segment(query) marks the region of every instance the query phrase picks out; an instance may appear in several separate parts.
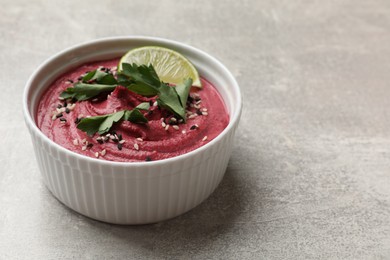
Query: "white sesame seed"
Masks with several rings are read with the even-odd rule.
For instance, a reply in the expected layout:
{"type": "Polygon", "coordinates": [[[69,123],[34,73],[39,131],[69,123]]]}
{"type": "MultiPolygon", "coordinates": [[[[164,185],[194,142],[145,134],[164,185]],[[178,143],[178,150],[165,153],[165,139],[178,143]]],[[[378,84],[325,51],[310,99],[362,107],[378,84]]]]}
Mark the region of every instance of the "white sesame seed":
{"type": "Polygon", "coordinates": [[[63,106],[61,109],[60,107],[60,112],[65,112],[66,110],[65,106],[64,108],[63,106]]]}
{"type": "Polygon", "coordinates": [[[197,117],[197,114],[193,114],[188,117],[190,119],[197,117]]]}
{"type": "Polygon", "coordinates": [[[59,113],[63,112],[62,111],[61,108],[56,108],[56,112],[59,113]]]}
{"type": "Polygon", "coordinates": [[[85,138],[81,140],[82,145],[83,144],[86,143],[86,138],[85,138]]]}
{"type": "Polygon", "coordinates": [[[116,113],[117,111],[117,109],[113,109],[115,110],[112,112],[116,113]]]}
{"type": "Polygon", "coordinates": [[[101,155],[104,156],[106,153],[106,149],[104,149],[101,151],[101,155]]]}
{"type": "Polygon", "coordinates": [[[99,153],[97,152],[95,152],[95,157],[98,158],[99,157],[99,153]]]}
{"type": "Polygon", "coordinates": [[[94,102],[98,101],[98,98],[95,98],[90,101],[94,102]]]}
{"type": "Polygon", "coordinates": [[[165,128],[166,132],[168,130],[170,125],[166,125],[165,128]]]}
{"type": "Polygon", "coordinates": [[[202,140],[202,141],[206,141],[208,137],[206,136],[204,136],[202,140]]]}
{"type": "Polygon", "coordinates": [[[177,122],[182,123],[183,121],[183,119],[179,119],[179,121],[177,122]]]}
{"type": "Polygon", "coordinates": [[[65,124],[67,122],[65,121],[60,121],[60,123],[65,124]]]}
{"type": "Polygon", "coordinates": [[[83,147],[82,145],[82,149],[84,152],[87,148],[87,146],[85,144],[83,147]]]}
{"type": "Polygon", "coordinates": [[[196,103],[196,105],[199,105],[202,101],[203,100],[198,100],[196,103]]]}
{"type": "Polygon", "coordinates": [[[141,142],[143,142],[143,139],[141,138],[137,138],[135,139],[141,142]]]}
{"type": "Polygon", "coordinates": [[[164,120],[163,116],[160,120],[162,123],[164,120]]]}
{"type": "Polygon", "coordinates": [[[208,112],[202,112],[202,115],[207,116],[208,114],[208,112]]]}
{"type": "Polygon", "coordinates": [[[202,108],[203,113],[204,112],[207,112],[209,110],[206,108],[202,108]]]}
{"type": "Polygon", "coordinates": [[[136,142],[134,145],[134,149],[138,151],[139,150],[139,146],[136,142]]]}
{"type": "Polygon", "coordinates": [[[167,127],[166,126],[166,123],[164,122],[161,123],[163,128],[167,127]]]}
{"type": "Polygon", "coordinates": [[[155,108],[158,104],[158,102],[156,100],[153,104],[154,107],[155,105],[155,108]]]}
{"type": "Polygon", "coordinates": [[[79,144],[79,143],[78,139],[74,139],[73,142],[74,145],[78,146],[79,144]]]}
{"type": "Polygon", "coordinates": [[[182,134],[186,134],[186,130],[182,130],[182,134]]]}
{"type": "Polygon", "coordinates": [[[200,107],[200,105],[194,105],[194,108],[199,109],[200,107]]]}
{"type": "Polygon", "coordinates": [[[125,143],[125,140],[122,140],[118,142],[121,144],[125,143]]]}
{"type": "Polygon", "coordinates": [[[52,117],[52,120],[55,120],[57,117],[55,113],[52,117]]]}
{"type": "Polygon", "coordinates": [[[117,139],[114,135],[110,135],[110,139],[112,140],[117,139]]]}
{"type": "Polygon", "coordinates": [[[169,121],[176,122],[177,122],[177,119],[173,117],[169,119],[171,120],[169,121]]]}
{"type": "Polygon", "coordinates": [[[175,125],[171,126],[176,130],[179,130],[179,126],[175,125]]]}
{"type": "Polygon", "coordinates": [[[69,105],[68,103],[68,108],[70,111],[74,110],[74,109],[76,105],[76,103],[71,104],[69,105]]]}
{"type": "Polygon", "coordinates": [[[62,101],[63,100],[65,99],[62,97],[58,97],[58,99],[62,101]]]}
{"type": "Polygon", "coordinates": [[[112,135],[109,133],[105,135],[108,137],[110,137],[112,135]]]}

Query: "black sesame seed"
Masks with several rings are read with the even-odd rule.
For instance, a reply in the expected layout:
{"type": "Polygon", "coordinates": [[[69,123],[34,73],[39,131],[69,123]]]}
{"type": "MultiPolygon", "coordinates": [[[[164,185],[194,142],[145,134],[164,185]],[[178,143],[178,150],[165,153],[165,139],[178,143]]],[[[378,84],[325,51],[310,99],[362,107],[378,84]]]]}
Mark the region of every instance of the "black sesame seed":
{"type": "Polygon", "coordinates": [[[193,99],[194,101],[193,97],[189,96],[188,97],[188,102],[192,103],[193,99]]]}
{"type": "Polygon", "coordinates": [[[113,142],[118,143],[120,141],[116,138],[112,139],[113,142]]]}
{"type": "Polygon", "coordinates": [[[103,67],[99,70],[103,71],[106,70],[106,69],[107,68],[103,67]]]}
{"type": "Polygon", "coordinates": [[[117,147],[119,150],[122,150],[122,145],[123,144],[119,143],[118,142],[117,147]]]}
{"type": "Polygon", "coordinates": [[[74,96],[71,100],[71,103],[76,103],[77,100],[74,96]]]}
{"type": "Polygon", "coordinates": [[[59,118],[63,116],[63,115],[64,114],[60,113],[55,116],[58,118],[59,118]]]}
{"type": "Polygon", "coordinates": [[[81,76],[76,79],[79,81],[80,81],[84,78],[81,76]]]}
{"type": "Polygon", "coordinates": [[[104,138],[104,142],[108,142],[110,138],[107,136],[104,138]]]}
{"type": "Polygon", "coordinates": [[[92,143],[88,143],[87,146],[87,148],[92,148],[93,146],[93,144],[92,143]]]}
{"type": "Polygon", "coordinates": [[[190,128],[190,130],[194,130],[198,127],[196,125],[192,125],[190,128]]]}
{"type": "Polygon", "coordinates": [[[62,108],[62,104],[58,104],[57,108],[60,108],[58,109],[62,108]]]}
{"type": "Polygon", "coordinates": [[[150,156],[146,156],[145,161],[152,161],[151,157],[150,156]]]}
{"type": "Polygon", "coordinates": [[[120,134],[116,135],[118,136],[118,140],[121,141],[122,139],[122,135],[120,134]]]}
{"type": "Polygon", "coordinates": [[[149,102],[150,107],[151,105],[152,107],[154,103],[151,99],[149,102]]]}
{"type": "Polygon", "coordinates": [[[63,107],[67,107],[67,105],[68,105],[66,101],[64,101],[63,107]]]}
{"type": "Polygon", "coordinates": [[[69,108],[66,108],[65,111],[68,115],[70,112],[69,108]]]}
{"type": "Polygon", "coordinates": [[[196,110],[197,115],[202,115],[202,111],[199,109],[196,110]]]}
{"type": "Polygon", "coordinates": [[[60,118],[60,121],[64,122],[68,121],[64,118],[60,118]]]}
{"type": "Polygon", "coordinates": [[[112,136],[113,135],[116,135],[117,134],[116,131],[112,130],[114,131],[111,131],[112,136]]]}
{"type": "Polygon", "coordinates": [[[101,139],[97,139],[97,141],[99,144],[103,144],[103,140],[101,139]]]}
{"type": "Polygon", "coordinates": [[[73,83],[73,80],[69,79],[67,81],[71,83],[73,83]]]}

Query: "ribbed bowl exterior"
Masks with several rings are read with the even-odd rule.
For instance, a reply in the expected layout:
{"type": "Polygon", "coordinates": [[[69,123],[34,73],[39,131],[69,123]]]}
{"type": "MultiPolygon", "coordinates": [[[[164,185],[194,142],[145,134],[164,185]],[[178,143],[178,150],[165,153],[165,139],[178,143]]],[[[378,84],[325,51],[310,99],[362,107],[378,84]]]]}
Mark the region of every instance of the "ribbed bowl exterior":
{"type": "Polygon", "coordinates": [[[220,141],[207,149],[202,153],[180,160],[149,167],[134,167],[130,165],[101,165],[92,160],[88,161],[61,151],[39,136],[30,131],[34,146],[35,153],[45,184],[57,199],[70,208],[84,215],[101,221],[119,224],[141,224],[157,222],[177,216],[195,207],[207,198],[216,188],[224,175],[231,152],[235,129],[233,128],[220,141]]]}
{"type": "Polygon", "coordinates": [[[195,49],[182,44],[167,40],[147,37],[120,37],[106,39],[89,43],[67,50],[44,63],[33,75],[27,84],[24,97],[24,115],[33,143],[36,158],[46,186],[58,200],[73,210],[91,218],[106,222],[118,224],[141,224],[159,222],[179,215],[195,207],[207,198],[215,189],[222,179],[227,167],[233,144],[234,137],[241,112],[241,98],[237,84],[226,68],[211,57],[202,55],[195,49]],[[219,89],[230,113],[230,122],[228,127],[215,139],[206,145],[194,151],[184,155],[160,161],[137,163],[125,163],[109,162],[83,156],[70,151],[54,143],[40,132],[34,121],[35,109],[41,92],[53,79],[71,67],[84,63],[91,51],[97,52],[111,48],[113,49],[102,54],[105,58],[123,52],[125,46],[134,42],[138,45],[155,43],[182,51],[203,71],[202,75],[210,73],[205,77],[218,79],[224,84],[233,84],[233,90],[224,92],[219,89]],[[67,59],[74,61],[71,65],[58,68],[67,59]],[[221,65],[223,70],[213,69],[221,65]],[[57,70],[52,72],[54,66],[57,70]]]}

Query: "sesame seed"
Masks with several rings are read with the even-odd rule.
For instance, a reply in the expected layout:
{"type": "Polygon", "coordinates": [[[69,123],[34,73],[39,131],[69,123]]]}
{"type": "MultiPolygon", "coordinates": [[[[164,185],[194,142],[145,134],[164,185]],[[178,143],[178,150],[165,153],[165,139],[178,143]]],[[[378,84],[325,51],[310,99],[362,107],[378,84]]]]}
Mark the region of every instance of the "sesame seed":
{"type": "Polygon", "coordinates": [[[78,139],[74,139],[73,142],[74,145],[78,146],[79,144],[79,143],[78,139]]]}
{"type": "Polygon", "coordinates": [[[104,149],[101,151],[101,155],[104,156],[106,153],[106,149],[104,149]]]}
{"type": "Polygon", "coordinates": [[[68,121],[64,118],[60,118],[61,123],[66,123],[68,121]]]}
{"type": "Polygon", "coordinates": [[[110,137],[112,135],[109,133],[105,135],[108,137],[110,137]]]}
{"type": "Polygon", "coordinates": [[[139,145],[136,143],[134,143],[134,149],[138,151],[139,149],[139,145]]]}
{"type": "Polygon", "coordinates": [[[97,152],[95,152],[95,157],[98,158],[99,157],[99,153],[97,152]]]}
{"type": "Polygon", "coordinates": [[[87,148],[92,148],[93,146],[93,144],[91,143],[87,143],[86,147],[87,145],[87,148]]]}
{"type": "Polygon", "coordinates": [[[69,108],[66,108],[65,111],[68,115],[70,112],[69,108]]]}
{"type": "Polygon", "coordinates": [[[87,148],[87,146],[85,144],[83,147],[82,145],[82,149],[84,152],[87,148]]]}
{"type": "Polygon", "coordinates": [[[208,114],[208,112],[202,112],[202,115],[207,116],[208,114]]]}
{"type": "Polygon", "coordinates": [[[163,128],[167,127],[166,126],[166,123],[164,122],[161,123],[163,128]]]}
{"type": "Polygon", "coordinates": [[[177,122],[182,123],[183,121],[183,119],[179,119],[179,121],[177,122]]]}
{"type": "Polygon", "coordinates": [[[122,150],[122,144],[118,143],[117,146],[118,149],[121,150],[122,150]]]}
{"type": "Polygon", "coordinates": [[[62,97],[58,97],[58,99],[62,101],[63,100],[65,99],[62,97]]]}
{"type": "Polygon", "coordinates": [[[137,138],[135,139],[141,142],[143,142],[143,139],[141,138],[137,138]]]}
{"type": "Polygon", "coordinates": [[[174,117],[173,117],[169,119],[171,120],[169,121],[176,122],[177,122],[177,119],[174,117]]]}
{"type": "Polygon", "coordinates": [[[120,140],[119,143],[121,144],[125,143],[125,140],[120,140]]]}
{"type": "Polygon", "coordinates": [[[52,117],[52,120],[55,120],[57,117],[55,113],[52,117]]]}
{"type": "Polygon", "coordinates": [[[176,130],[179,130],[179,126],[175,125],[171,126],[176,130]]]}
{"type": "Polygon", "coordinates": [[[73,111],[76,105],[76,103],[74,103],[69,105],[68,104],[68,109],[71,111],[73,111]]]}
{"type": "Polygon", "coordinates": [[[82,144],[87,143],[87,142],[86,138],[82,139],[81,142],[82,144]]]}
{"type": "Polygon", "coordinates": [[[119,141],[123,140],[122,139],[122,134],[118,134],[117,136],[119,141]]]}
{"type": "Polygon", "coordinates": [[[182,134],[186,134],[186,130],[182,130],[182,134]]]}
{"type": "Polygon", "coordinates": [[[206,108],[202,108],[203,113],[204,112],[207,112],[209,110],[206,108]]]}
{"type": "Polygon", "coordinates": [[[152,161],[151,157],[150,156],[146,156],[145,161],[152,161]]]}
{"type": "Polygon", "coordinates": [[[158,102],[156,100],[153,104],[154,107],[155,105],[155,108],[158,104],[158,102]]]}
{"type": "Polygon", "coordinates": [[[66,107],[62,107],[61,109],[60,107],[60,112],[65,112],[66,111],[66,107]]]}
{"type": "Polygon", "coordinates": [[[197,109],[196,111],[197,115],[202,115],[202,111],[201,113],[200,109],[197,109]]]}
{"type": "Polygon", "coordinates": [[[193,114],[188,117],[190,119],[197,117],[197,114],[193,114]]]}
{"type": "Polygon", "coordinates": [[[165,128],[166,132],[168,130],[170,125],[166,125],[165,128]]]}
{"type": "Polygon", "coordinates": [[[62,105],[61,104],[58,104],[57,108],[60,108],[58,109],[62,108],[62,105]]]}
{"type": "Polygon", "coordinates": [[[198,105],[202,102],[202,100],[198,100],[198,102],[197,100],[195,104],[198,105]]]}
{"type": "Polygon", "coordinates": [[[201,108],[200,107],[200,105],[194,105],[193,107],[197,109],[201,108]]]}
{"type": "Polygon", "coordinates": [[[190,130],[194,130],[200,127],[196,124],[194,126],[193,124],[190,128],[190,130]]]}
{"type": "Polygon", "coordinates": [[[204,136],[202,140],[202,141],[206,141],[208,137],[206,136],[204,136]]]}

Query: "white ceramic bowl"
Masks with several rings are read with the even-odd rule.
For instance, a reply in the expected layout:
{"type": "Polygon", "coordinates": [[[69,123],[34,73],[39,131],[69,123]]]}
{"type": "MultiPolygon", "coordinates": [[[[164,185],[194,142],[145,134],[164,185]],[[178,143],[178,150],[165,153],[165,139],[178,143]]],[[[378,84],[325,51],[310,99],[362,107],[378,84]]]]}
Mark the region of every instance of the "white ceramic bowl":
{"type": "Polygon", "coordinates": [[[55,197],[68,207],[86,216],[106,222],[120,224],[140,224],[157,222],[177,216],[195,207],[207,198],[219,184],[226,170],[233,144],[234,137],[241,113],[242,101],[238,84],[230,72],[217,60],[203,51],[175,41],[150,37],[134,36],[136,37],[118,37],[95,40],[72,47],[55,55],[43,63],[32,75],[26,84],[23,100],[24,117],[30,133],[39,167],[46,185],[55,197]],[[105,161],[84,156],[66,149],[55,143],[42,133],[36,125],[35,118],[38,103],[42,93],[61,74],[87,62],[119,57],[130,49],[147,45],[153,45],[167,47],[182,53],[193,62],[200,74],[216,86],[226,104],[230,117],[230,121],[226,129],[216,138],[202,147],[183,155],[158,161],[129,163],[105,161]]]}

